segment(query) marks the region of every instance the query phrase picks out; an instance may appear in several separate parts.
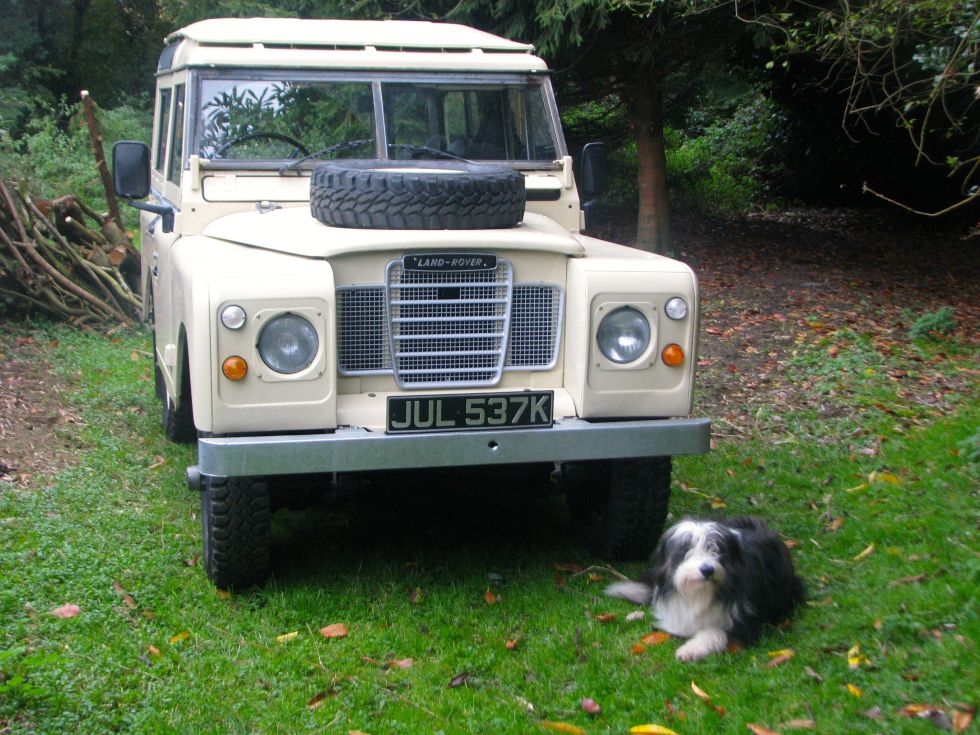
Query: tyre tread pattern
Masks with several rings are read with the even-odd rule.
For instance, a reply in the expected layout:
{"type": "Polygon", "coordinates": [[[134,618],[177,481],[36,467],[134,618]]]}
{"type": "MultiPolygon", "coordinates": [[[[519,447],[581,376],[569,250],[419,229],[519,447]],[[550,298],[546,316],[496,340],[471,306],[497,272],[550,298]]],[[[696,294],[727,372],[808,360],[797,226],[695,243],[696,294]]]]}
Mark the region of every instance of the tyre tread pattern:
{"type": "Polygon", "coordinates": [[[417,162],[368,160],[362,161],[328,162],[315,169],[311,181],[311,212],[316,219],[330,226],[361,229],[499,229],[513,227],[523,220],[526,196],[523,175],[502,166],[456,162],[417,162]]]}
{"type": "Polygon", "coordinates": [[[269,493],[265,483],[248,477],[205,478],[201,496],[205,567],[210,580],[220,589],[241,589],[260,583],[268,576],[271,526],[271,513],[269,493]]]}

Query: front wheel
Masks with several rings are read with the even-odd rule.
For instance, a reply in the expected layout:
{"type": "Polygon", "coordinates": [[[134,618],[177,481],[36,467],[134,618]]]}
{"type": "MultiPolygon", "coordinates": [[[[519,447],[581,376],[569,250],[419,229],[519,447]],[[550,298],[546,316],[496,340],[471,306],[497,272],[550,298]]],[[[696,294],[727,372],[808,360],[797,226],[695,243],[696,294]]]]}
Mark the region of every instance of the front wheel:
{"type": "Polygon", "coordinates": [[[649,457],[634,459],[609,460],[567,464],[562,466],[562,478],[571,519],[577,533],[592,552],[606,558],[622,560],[644,559],[649,556],[661,534],[667,516],[670,491],[671,457],[649,457]]]}
{"type": "Polygon", "coordinates": [[[268,577],[271,524],[271,512],[269,492],[266,483],[250,477],[217,478],[204,476],[201,480],[201,513],[204,567],[210,580],[220,589],[242,589],[261,583],[268,577]]]}

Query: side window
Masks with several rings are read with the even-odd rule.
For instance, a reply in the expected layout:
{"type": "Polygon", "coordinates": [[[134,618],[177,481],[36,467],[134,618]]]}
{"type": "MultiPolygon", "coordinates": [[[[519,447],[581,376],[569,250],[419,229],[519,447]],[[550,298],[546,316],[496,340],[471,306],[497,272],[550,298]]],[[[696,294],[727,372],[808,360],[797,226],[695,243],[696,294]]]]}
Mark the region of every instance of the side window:
{"type": "Polygon", "coordinates": [[[170,115],[170,107],[172,90],[168,88],[160,91],[158,111],[157,138],[157,143],[154,156],[154,167],[158,172],[162,173],[164,169],[168,123],[170,115]]]}
{"type": "Polygon", "coordinates": [[[168,180],[179,185],[182,164],[184,127],[185,85],[181,84],[174,87],[174,105],[171,129],[171,148],[170,159],[167,176],[168,180]]]}

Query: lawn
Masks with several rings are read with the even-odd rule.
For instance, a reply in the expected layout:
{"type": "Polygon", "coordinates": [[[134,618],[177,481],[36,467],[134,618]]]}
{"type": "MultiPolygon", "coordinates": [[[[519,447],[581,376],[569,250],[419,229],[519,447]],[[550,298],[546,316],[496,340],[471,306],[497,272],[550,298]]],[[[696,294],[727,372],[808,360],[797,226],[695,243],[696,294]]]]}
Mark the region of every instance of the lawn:
{"type": "Polygon", "coordinates": [[[281,512],[275,519],[273,581],[261,589],[233,596],[213,589],[200,566],[198,503],[182,481],[193,451],[164,442],[143,333],[87,334],[60,327],[12,327],[13,333],[29,335],[66,385],[75,453],[70,468],[28,483],[0,482],[0,733],[64,733],[626,733],[635,725],[656,724],[679,733],[817,730],[826,733],[923,733],[967,727],[977,700],[978,475],[980,410],[975,396],[962,389],[941,408],[903,398],[892,373],[912,349],[921,375],[960,379],[976,368],[976,355],[954,336],[906,342],[908,349],[867,366],[863,336],[812,332],[782,367],[781,381],[808,384],[812,399],[798,405],[758,404],[749,418],[752,430],[718,437],[709,456],[676,460],[672,514],[760,514],[783,534],[809,589],[810,602],[788,628],[771,631],[757,647],[683,665],[673,658],[678,640],[640,642],[652,621],[626,618],[635,608],[601,594],[616,573],[638,574],[641,564],[609,568],[576,545],[560,497],[503,483],[404,485],[395,477],[379,493],[387,502],[305,513],[281,512]],[[826,401],[849,410],[825,411],[826,401]]]}

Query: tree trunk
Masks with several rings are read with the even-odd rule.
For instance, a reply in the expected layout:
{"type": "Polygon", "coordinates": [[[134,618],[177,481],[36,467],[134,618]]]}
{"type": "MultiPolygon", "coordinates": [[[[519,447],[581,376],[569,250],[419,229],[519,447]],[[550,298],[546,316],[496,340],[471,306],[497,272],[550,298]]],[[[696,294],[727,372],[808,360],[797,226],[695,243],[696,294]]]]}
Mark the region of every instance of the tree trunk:
{"type": "Polygon", "coordinates": [[[642,250],[669,255],[673,254],[668,207],[664,131],[663,96],[660,81],[653,79],[645,86],[634,88],[629,103],[629,115],[631,127],[636,141],[638,162],[637,178],[639,198],[636,247],[642,250]]]}

